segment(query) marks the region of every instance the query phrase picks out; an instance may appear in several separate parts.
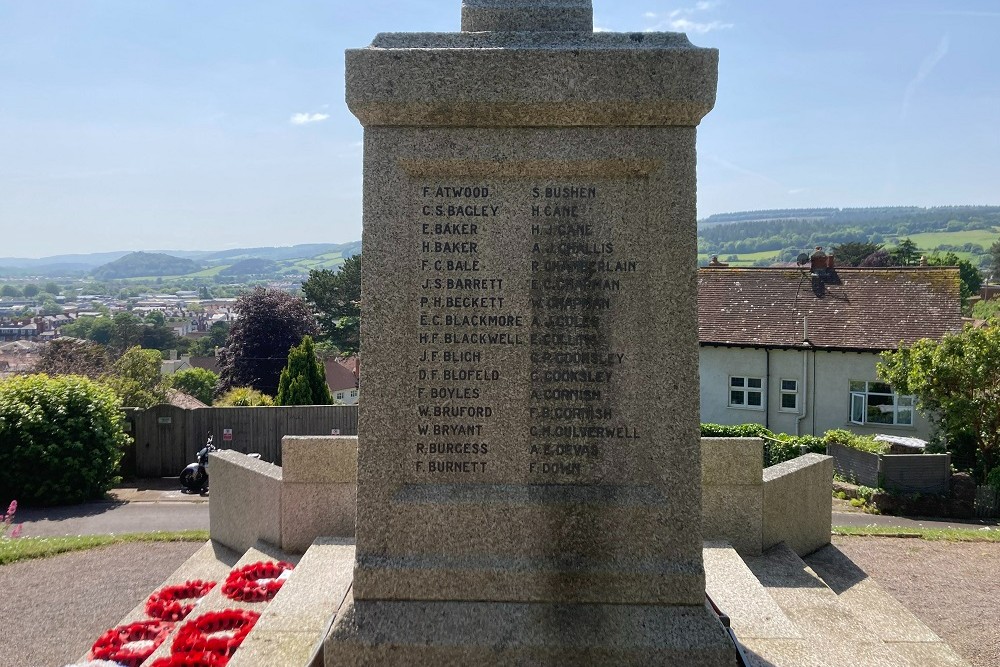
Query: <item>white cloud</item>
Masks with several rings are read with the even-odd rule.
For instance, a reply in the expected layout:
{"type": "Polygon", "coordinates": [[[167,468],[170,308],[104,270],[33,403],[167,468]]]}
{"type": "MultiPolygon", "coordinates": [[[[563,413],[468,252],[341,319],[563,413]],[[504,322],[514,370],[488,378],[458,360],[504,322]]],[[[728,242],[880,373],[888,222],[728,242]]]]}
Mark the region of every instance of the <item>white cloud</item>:
{"type": "Polygon", "coordinates": [[[665,13],[647,12],[643,15],[645,19],[658,22],[654,25],[647,27],[645,32],[652,32],[666,30],[689,33],[704,34],[713,31],[733,28],[734,24],[718,20],[698,20],[703,13],[712,11],[721,4],[718,0],[700,0],[692,6],[677,8],[665,13]]]}
{"type": "Polygon", "coordinates": [[[724,23],[720,21],[702,22],[691,21],[687,19],[681,18],[669,22],[669,26],[673,31],[680,32],[700,34],[704,34],[716,30],[728,29],[733,27],[733,23],[724,23]]]}
{"type": "Polygon", "coordinates": [[[930,74],[936,66],[948,53],[950,46],[950,36],[946,33],[939,42],[935,49],[929,54],[922,61],[914,78],[907,84],[901,106],[901,119],[906,119],[912,100],[916,93],[920,85],[930,74]]]}
{"type": "Polygon", "coordinates": [[[319,113],[296,113],[291,116],[290,121],[293,125],[301,125],[323,121],[329,118],[329,114],[319,113]]]}

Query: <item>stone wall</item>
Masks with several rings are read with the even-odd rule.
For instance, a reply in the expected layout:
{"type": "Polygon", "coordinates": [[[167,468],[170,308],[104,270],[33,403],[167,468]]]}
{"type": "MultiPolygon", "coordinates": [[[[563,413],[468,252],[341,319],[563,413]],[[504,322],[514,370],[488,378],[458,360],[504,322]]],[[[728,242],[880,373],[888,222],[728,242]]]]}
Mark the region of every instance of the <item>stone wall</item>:
{"type": "Polygon", "coordinates": [[[357,454],[357,438],[349,436],[285,436],[282,440],[284,468],[263,462],[233,451],[221,451],[210,455],[211,492],[210,531],[212,539],[238,551],[243,551],[262,540],[292,553],[303,553],[317,536],[334,537],[353,537],[355,529],[357,454]]]}
{"type": "MultiPolygon", "coordinates": [[[[260,539],[282,547],[286,551],[303,552],[316,536],[354,536],[356,504],[357,437],[325,437],[286,436],[282,442],[285,468],[279,468],[228,450],[212,454],[212,508],[210,521],[212,538],[236,550],[246,549],[260,539]]],[[[832,458],[813,453],[766,469],[762,467],[763,440],[756,438],[702,438],[702,531],[705,540],[726,540],[743,555],[755,555],[783,541],[802,556],[829,542],[831,522],[831,483],[833,468],[832,458]]]]}
{"type": "Polygon", "coordinates": [[[763,475],[763,504],[761,549],[765,551],[782,542],[800,555],[806,555],[830,543],[832,520],[832,490],[833,462],[831,457],[815,454],[808,454],[765,469],[763,475]]]}

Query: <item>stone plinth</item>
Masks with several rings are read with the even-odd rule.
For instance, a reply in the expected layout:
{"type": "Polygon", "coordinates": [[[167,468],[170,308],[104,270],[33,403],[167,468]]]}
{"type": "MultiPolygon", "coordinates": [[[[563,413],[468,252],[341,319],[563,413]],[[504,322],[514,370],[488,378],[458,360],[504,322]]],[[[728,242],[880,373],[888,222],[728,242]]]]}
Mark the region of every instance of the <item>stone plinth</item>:
{"type": "Polygon", "coordinates": [[[696,303],[695,127],[714,102],[717,52],[693,47],[683,35],[595,35],[580,19],[591,3],[571,0],[509,2],[467,1],[462,25],[485,33],[379,35],[370,48],[347,51],[347,103],[365,127],[365,188],[362,345],[367,393],[359,420],[357,555],[351,603],[340,612],[326,653],[331,664],[731,664],[734,655],[720,624],[705,610],[701,531],[696,303]]]}

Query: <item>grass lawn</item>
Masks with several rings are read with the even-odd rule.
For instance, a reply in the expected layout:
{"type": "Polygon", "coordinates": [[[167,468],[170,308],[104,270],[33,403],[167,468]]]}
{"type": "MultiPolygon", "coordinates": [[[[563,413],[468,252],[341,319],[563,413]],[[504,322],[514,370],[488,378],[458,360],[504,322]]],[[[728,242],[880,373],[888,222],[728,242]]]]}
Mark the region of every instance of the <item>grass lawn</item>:
{"type": "Polygon", "coordinates": [[[0,565],[36,558],[43,558],[73,551],[80,551],[115,544],[146,542],[166,542],[189,541],[203,542],[210,538],[207,530],[191,530],[190,531],[135,533],[112,535],[64,536],[58,537],[25,537],[13,539],[0,538],[0,565]]]}
{"type": "Polygon", "coordinates": [[[967,542],[1000,542],[1000,529],[935,529],[925,528],[881,526],[835,526],[832,531],[833,535],[850,536],[875,536],[909,538],[917,538],[932,541],[967,542]]]}

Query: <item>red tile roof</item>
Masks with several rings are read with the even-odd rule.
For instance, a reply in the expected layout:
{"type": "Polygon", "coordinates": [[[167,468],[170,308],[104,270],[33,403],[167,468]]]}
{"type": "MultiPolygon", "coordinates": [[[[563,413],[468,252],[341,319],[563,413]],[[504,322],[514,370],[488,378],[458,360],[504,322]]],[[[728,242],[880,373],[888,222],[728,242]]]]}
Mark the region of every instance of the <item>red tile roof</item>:
{"type": "Polygon", "coordinates": [[[839,268],[812,273],[806,268],[700,268],[698,275],[699,341],[704,345],[783,347],[802,347],[805,327],[811,347],[877,351],[896,349],[900,341],[909,344],[921,338],[940,338],[943,334],[962,330],[958,268],[952,267],[892,267],[888,268],[839,268]]]}

